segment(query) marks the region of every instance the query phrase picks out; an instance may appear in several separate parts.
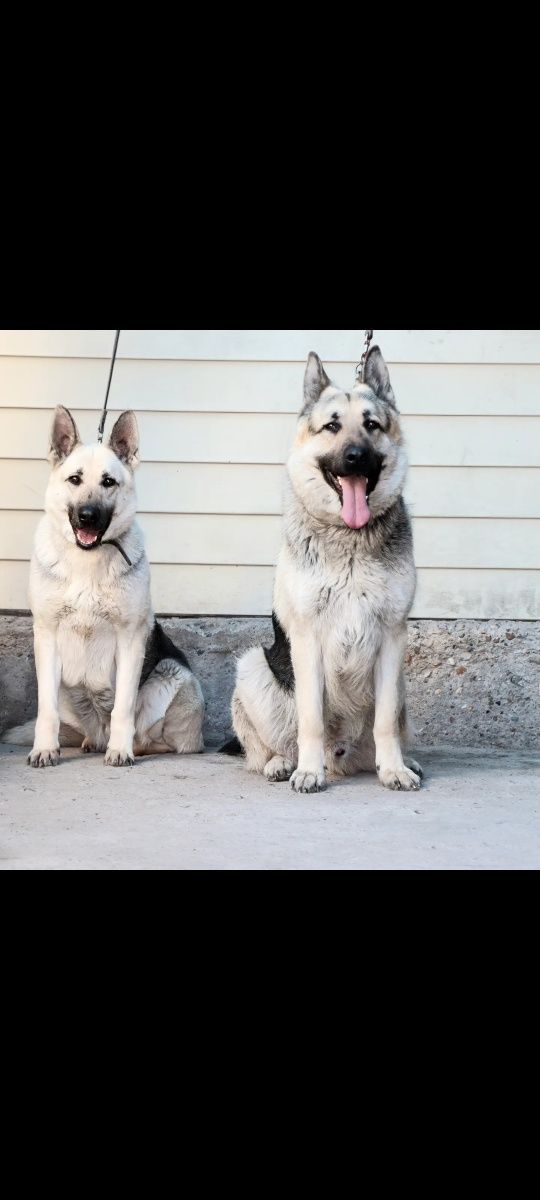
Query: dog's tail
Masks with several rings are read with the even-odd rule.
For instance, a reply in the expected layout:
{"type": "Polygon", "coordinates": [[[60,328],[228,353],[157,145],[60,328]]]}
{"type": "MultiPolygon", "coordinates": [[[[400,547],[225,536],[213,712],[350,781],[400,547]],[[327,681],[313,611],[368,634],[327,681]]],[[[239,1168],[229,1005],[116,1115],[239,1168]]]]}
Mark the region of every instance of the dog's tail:
{"type": "Polygon", "coordinates": [[[10,745],[23,746],[33,746],[35,729],[35,720],[26,723],[26,724],[7,731],[0,736],[0,741],[10,745]]]}
{"type": "Polygon", "coordinates": [[[235,737],[223,747],[220,752],[231,757],[244,756],[244,750],[238,738],[235,737]]]}

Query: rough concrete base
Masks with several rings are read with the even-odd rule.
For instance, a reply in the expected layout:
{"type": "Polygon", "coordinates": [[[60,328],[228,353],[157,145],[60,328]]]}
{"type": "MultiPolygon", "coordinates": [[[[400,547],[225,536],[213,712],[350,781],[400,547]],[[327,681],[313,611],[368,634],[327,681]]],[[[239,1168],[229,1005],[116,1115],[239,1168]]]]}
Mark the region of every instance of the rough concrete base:
{"type": "MultiPolygon", "coordinates": [[[[540,623],[459,621],[455,622],[415,621],[410,623],[410,648],[407,667],[411,712],[419,739],[426,744],[457,744],[461,746],[536,749],[540,722],[540,623]]],[[[203,685],[208,705],[206,736],[208,745],[218,745],[229,733],[230,698],[234,686],[235,657],[251,645],[272,642],[271,622],[265,619],[177,619],[164,622],[165,627],[186,652],[203,685]]],[[[0,732],[36,715],[36,695],[30,618],[0,617],[0,732]]]]}
{"type": "Polygon", "coordinates": [[[76,752],[66,752],[58,769],[37,772],[27,767],[20,750],[0,747],[0,870],[259,870],[300,871],[363,870],[537,870],[540,866],[540,755],[493,752],[488,754],[448,750],[418,753],[428,774],[424,791],[409,795],[385,792],[370,775],[333,785],[323,796],[299,797],[286,785],[270,785],[261,777],[248,776],[241,762],[216,755],[139,760],[134,769],[120,772],[103,766],[102,756],[86,758],[76,752]]]}

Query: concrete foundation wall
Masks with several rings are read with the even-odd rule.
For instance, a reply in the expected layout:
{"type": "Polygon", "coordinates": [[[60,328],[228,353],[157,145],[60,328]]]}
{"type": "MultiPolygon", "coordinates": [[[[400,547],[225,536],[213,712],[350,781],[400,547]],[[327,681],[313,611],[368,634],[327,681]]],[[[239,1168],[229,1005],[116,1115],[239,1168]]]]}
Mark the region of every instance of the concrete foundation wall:
{"type": "MultiPolygon", "coordinates": [[[[431,621],[411,621],[407,670],[411,711],[419,744],[456,744],[466,747],[481,747],[535,749],[539,746],[540,708],[540,622],[517,622],[431,621]]],[[[206,736],[209,746],[224,740],[230,731],[229,708],[234,682],[236,656],[254,643],[272,644],[271,622],[265,619],[201,618],[165,620],[163,625],[188,656],[201,681],[208,705],[206,736]]],[[[30,617],[0,616],[0,732],[33,717],[36,711],[36,690],[30,617]]]]}

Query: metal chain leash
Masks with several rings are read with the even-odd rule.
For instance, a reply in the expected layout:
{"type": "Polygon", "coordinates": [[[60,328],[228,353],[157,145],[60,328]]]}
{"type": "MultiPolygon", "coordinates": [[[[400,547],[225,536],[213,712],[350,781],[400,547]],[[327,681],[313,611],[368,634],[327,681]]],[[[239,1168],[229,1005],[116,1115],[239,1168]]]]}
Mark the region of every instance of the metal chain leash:
{"type": "Polygon", "coordinates": [[[360,363],[357,368],[357,375],[363,384],[365,380],[365,369],[368,356],[374,336],[374,330],[365,330],[365,339],[364,352],[360,363]]]}

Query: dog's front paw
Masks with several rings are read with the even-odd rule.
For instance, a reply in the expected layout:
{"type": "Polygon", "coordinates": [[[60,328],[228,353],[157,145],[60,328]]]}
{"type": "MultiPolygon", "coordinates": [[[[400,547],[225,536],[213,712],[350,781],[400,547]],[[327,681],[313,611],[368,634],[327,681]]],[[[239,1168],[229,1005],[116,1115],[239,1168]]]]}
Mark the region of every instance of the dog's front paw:
{"type": "Polygon", "coordinates": [[[396,769],[385,769],[379,766],[378,771],[379,779],[382,785],[389,790],[410,792],[420,790],[422,783],[421,777],[404,765],[396,769]]]}
{"type": "Polygon", "coordinates": [[[45,768],[58,766],[60,759],[60,748],[41,750],[35,746],[28,758],[28,764],[34,768],[45,768]]]}
{"type": "Polygon", "coordinates": [[[109,747],[106,754],[104,762],[105,766],[117,768],[126,767],[132,767],[135,763],[135,759],[132,751],[125,751],[119,750],[109,747]]]}
{"type": "Polygon", "coordinates": [[[294,770],[294,764],[289,760],[280,756],[276,756],[265,766],[264,774],[267,780],[272,783],[282,783],[290,780],[294,770]]]}
{"type": "Polygon", "coordinates": [[[325,770],[305,771],[299,769],[292,774],[291,785],[294,791],[300,794],[310,794],[319,793],[325,791],[327,787],[327,782],[325,770]]]}

